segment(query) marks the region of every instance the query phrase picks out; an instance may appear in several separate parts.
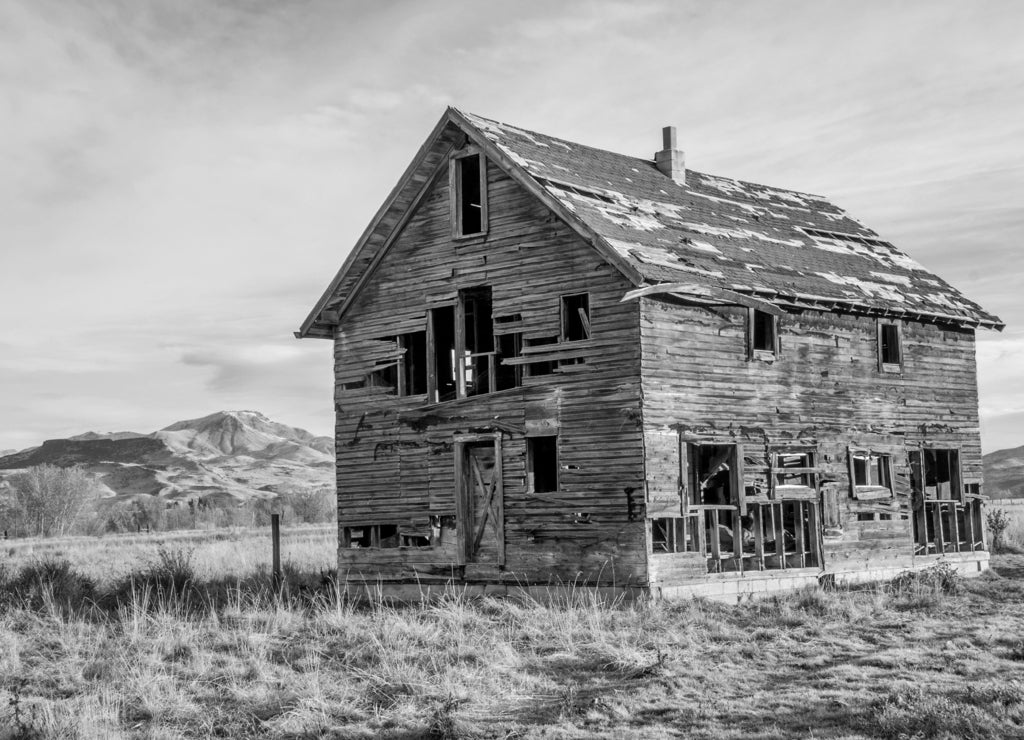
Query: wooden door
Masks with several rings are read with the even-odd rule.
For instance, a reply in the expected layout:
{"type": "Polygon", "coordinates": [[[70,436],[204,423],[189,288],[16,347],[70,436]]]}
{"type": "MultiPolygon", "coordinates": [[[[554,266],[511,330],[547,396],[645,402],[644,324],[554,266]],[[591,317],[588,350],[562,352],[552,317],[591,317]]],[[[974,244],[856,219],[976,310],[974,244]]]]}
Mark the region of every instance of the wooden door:
{"type": "Polygon", "coordinates": [[[460,552],[465,563],[505,565],[503,494],[500,435],[490,437],[475,437],[456,440],[455,445],[456,481],[456,495],[460,552]]]}

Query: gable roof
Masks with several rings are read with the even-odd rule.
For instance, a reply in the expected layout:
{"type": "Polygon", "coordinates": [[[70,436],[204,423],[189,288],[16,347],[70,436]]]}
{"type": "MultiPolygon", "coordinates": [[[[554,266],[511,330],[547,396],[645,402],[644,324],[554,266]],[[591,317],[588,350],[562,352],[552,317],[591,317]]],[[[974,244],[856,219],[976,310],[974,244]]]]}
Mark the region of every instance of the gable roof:
{"type": "Polygon", "coordinates": [[[436,178],[447,174],[447,155],[468,139],[483,149],[484,154],[548,206],[637,286],[673,284],[672,292],[729,291],[781,305],[899,316],[964,326],[1002,329],[1004,323],[823,197],[689,171],[683,186],[657,170],[654,161],[605,151],[529,131],[448,108],[296,336],[327,336],[436,178]]]}

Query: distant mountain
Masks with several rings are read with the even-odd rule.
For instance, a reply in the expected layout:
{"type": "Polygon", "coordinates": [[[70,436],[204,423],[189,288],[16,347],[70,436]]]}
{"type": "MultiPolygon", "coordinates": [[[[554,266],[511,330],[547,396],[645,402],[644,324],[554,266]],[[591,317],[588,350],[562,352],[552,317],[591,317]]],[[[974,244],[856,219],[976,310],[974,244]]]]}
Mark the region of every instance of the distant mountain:
{"type": "Polygon", "coordinates": [[[1017,498],[1024,497],[1024,445],[1017,448],[1002,450],[983,455],[983,463],[986,494],[993,498],[1017,498]]]}
{"type": "Polygon", "coordinates": [[[122,497],[157,495],[172,499],[234,499],[265,498],[293,488],[332,486],[334,466],[333,439],[315,436],[304,430],[273,421],[256,411],[221,411],[202,418],[177,422],[150,434],[127,432],[103,433],[88,432],[65,439],[47,440],[40,446],[0,456],[0,480],[18,470],[45,463],[61,466],[81,465],[99,478],[107,495],[122,497]]]}

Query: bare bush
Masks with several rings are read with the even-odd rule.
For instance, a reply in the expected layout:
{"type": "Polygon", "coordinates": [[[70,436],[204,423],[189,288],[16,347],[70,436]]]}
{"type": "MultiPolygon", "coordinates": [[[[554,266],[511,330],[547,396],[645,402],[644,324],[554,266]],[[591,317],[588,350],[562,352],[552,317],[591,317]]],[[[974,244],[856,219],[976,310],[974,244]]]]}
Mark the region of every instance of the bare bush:
{"type": "Polygon", "coordinates": [[[64,468],[44,464],[30,468],[12,480],[14,517],[24,533],[33,536],[61,536],[68,533],[90,503],[98,497],[99,491],[95,479],[81,467],[76,466],[64,468]]]}
{"type": "Polygon", "coordinates": [[[301,522],[312,523],[328,522],[333,520],[338,501],[332,488],[326,487],[318,488],[299,488],[282,497],[292,511],[296,520],[301,522]]]}

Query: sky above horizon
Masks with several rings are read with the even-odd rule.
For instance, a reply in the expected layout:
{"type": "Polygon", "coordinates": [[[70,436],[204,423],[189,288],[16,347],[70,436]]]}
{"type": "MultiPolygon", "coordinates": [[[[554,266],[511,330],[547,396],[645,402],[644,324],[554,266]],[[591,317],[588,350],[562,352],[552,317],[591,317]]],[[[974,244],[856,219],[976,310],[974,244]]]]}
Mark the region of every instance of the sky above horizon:
{"type": "Polygon", "coordinates": [[[333,424],[331,343],[292,336],[447,105],[591,146],[650,158],[660,146],[660,127],[675,124],[689,166],[701,171],[826,195],[1006,322],[1005,332],[978,331],[978,354],[984,451],[1024,445],[1024,309],[1019,298],[1024,267],[1012,252],[1024,229],[1024,2],[841,2],[825,0],[762,2],[337,2],[325,0],[115,0],[111,2],[18,0],[0,4],[0,227],[0,451],[93,430],[146,432],[221,409],[258,409],[272,419],[330,436],[333,424]]]}

